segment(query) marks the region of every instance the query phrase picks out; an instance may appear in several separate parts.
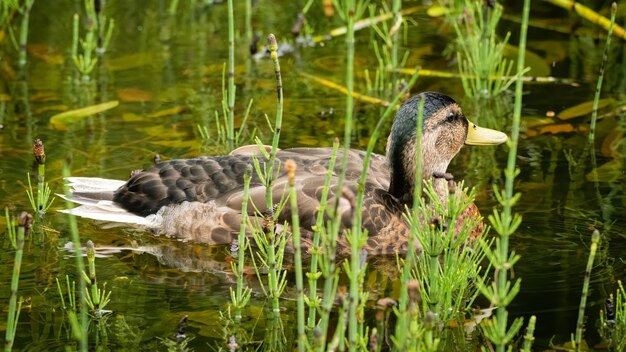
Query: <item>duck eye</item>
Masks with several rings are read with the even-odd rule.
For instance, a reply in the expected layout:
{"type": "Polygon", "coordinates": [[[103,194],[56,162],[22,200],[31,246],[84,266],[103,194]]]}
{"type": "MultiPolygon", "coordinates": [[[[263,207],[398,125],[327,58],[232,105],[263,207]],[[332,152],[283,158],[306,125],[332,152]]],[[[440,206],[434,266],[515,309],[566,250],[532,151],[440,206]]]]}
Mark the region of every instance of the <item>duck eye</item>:
{"type": "Polygon", "coordinates": [[[446,117],[446,122],[453,122],[455,119],[455,114],[451,112],[450,111],[446,117]]]}

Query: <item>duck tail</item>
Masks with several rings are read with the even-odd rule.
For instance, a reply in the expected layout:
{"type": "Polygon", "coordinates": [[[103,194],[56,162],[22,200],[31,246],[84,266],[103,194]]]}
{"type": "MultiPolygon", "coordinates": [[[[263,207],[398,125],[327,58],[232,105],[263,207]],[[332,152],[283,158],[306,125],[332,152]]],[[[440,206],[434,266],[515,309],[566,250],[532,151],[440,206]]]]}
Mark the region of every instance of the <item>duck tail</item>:
{"type": "Polygon", "coordinates": [[[99,178],[77,177],[70,177],[66,179],[72,195],[67,196],[62,194],[56,194],[60,197],[80,205],[75,208],[60,210],[60,212],[67,213],[86,218],[110,222],[118,222],[141,225],[147,225],[146,218],[130,213],[112,201],[114,192],[126,182],[124,181],[99,178]]]}

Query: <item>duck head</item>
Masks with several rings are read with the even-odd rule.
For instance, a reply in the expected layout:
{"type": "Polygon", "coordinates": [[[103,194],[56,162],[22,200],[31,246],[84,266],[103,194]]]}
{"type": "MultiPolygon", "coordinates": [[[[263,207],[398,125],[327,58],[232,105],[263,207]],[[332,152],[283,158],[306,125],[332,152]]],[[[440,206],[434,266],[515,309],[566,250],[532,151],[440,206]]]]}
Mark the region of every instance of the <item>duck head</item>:
{"type": "Polygon", "coordinates": [[[458,153],[464,144],[473,145],[494,145],[503,143],[508,139],[505,133],[480,127],[467,120],[460,107],[453,99],[443,94],[434,92],[425,92],[414,96],[407,100],[399,109],[393,123],[387,144],[387,157],[389,161],[391,172],[391,176],[389,192],[404,203],[411,204],[415,185],[416,126],[420,101],[424,101],[423,113],[422,144],[422,171],[423,179],[429,179],[445,173],[450,162],[458,153]]]}

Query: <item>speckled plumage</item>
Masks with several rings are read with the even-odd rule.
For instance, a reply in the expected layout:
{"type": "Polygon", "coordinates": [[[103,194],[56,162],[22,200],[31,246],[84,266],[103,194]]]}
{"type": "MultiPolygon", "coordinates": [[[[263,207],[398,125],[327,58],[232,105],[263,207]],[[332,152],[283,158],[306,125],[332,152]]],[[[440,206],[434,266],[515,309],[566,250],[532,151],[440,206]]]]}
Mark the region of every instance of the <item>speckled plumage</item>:
{"type": "MultiPolygon", "coordinates": [[[[236,149],[231,155],[165,161],[133,174],[129,180],[116,190],[108,186],[101,189],[75,187],[73,200],[99,211],[122,210],[135,214],[135,222],[156,233],[177,237],[184,240],[213,244],[228,244],[237,236],[241,222],[241,210],[244,172],[253,165],[253,153],[263,163],[268,162],[259,154],[256,145],[236,149]]],[[[447,181],[433,176],[445,173],[450,160],[457,154],[465,141],[468,123],[460,108],[450,97],[437,93],[423,93],[410,99],[399,109],[388,140],[387,156],[373,155],[368,172],[364,195],[363,224],[369,235],[365,248],[371,254],[390,254],[407,251],[408,226],[403,217],[404,206],[412,204],[415,163],[415,127],[419,99],[425,99],[422,148],[423,178],[434,178],[436,191],[443,197],[447,194],[447,181]]],[[[276,204],[287,195],[287,178],[283,163],[290,158],[297,163],[296,182],[298,206],[304,246],[310,245],[311,229],[315,223],[320,199],[331,157],[331,148],[293,148],[279,151],[276,156],[280,171],[271,191],[276,204]]],[[[352,217],[350,203],[345,194],[357,195],[356,182],[361,173],[365,153],[361,151],[349,150],[344,194],[339,199],[339,210],[344,228],[349,227],[352,217]]],[[[265,188],[256,172],[252,172],[250,195],[249,216],[254,217],[265,212],[265,188]]],[[[337,163],[332,177],[328,204],[334,204],[340,163],[337,163]]],[[[278,224],[290,221],[291,215],[289,207],[285,207],[279,215],[278,224]]],[[[340,254],[346,254],[350,247],[344,237],[340,236],[338,250],[340,254]]],[[[480,216],[474,204],[462,215],[467,217],[480,216]]],[[[114,217],[85,214],[76,211],[76,215],[116,221],[114,217]]],[[[341,160],[343,154],[340,150],[336,160],[341,160]]],[[[481,224],[474,232],[483,232],[481,224]]],[[[81,179],[81,183],[87,184],[89,179],[81,179]]]]}

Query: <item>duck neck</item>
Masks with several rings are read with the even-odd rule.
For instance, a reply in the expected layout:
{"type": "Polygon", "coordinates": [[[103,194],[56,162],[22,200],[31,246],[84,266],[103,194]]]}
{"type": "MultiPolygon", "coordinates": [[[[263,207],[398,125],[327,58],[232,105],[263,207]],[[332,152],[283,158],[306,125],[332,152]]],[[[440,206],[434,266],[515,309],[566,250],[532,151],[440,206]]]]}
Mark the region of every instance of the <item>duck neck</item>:
{"type": "MultiPolygon", "coordinates": [[[[388,146],[387,156],[389,160],[391,177],[390,178],[389,193],[405,204],[412,207],[416,182],[416,143],[410,140],[401,148],[389,141],[388,146]]],[[[424,180],[433,180],[433,187],[442,200],[447,193],[447,181],[443,176],[446,172],[449,162],[446,158],[441,158],[431,144],[436,142],[426,136],[422,141],[421,155],[421,176],[420,186],[422,186],[424,180]]]]}

